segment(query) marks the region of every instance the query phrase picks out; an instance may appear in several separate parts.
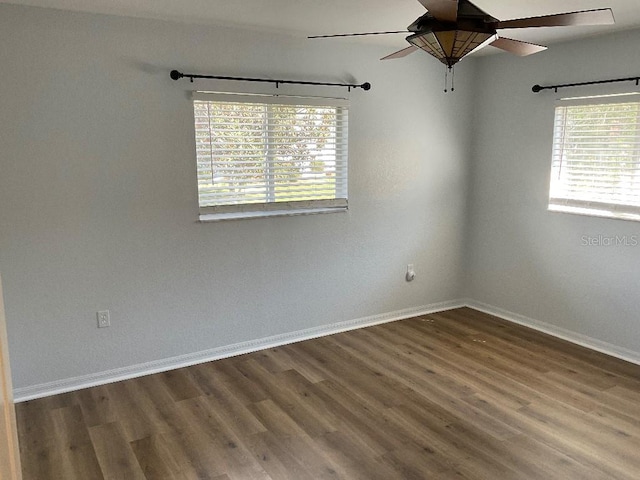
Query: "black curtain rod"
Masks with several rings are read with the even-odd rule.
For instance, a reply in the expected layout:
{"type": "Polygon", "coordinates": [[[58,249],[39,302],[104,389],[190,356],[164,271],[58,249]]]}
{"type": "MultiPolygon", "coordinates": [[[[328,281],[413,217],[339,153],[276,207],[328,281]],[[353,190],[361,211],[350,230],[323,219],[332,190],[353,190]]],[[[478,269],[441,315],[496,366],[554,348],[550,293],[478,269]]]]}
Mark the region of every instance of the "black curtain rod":
{"type": "Polygon", "coordinates": [[[359,85],[357,84],[329,83],[319,82],[282,80],[264,79],[258,78],[236,77],[192,74],[182,73],[176,70],[172,70],[170,73],[170,77],[174,80],[178,80],[182,78],[189,78],[192,83],[194,79],[216,79],[221,80],[244,81],[251,82],[272,83],[276,84],[276,88],[278,88],[280,84],[292,84],[307,85],[326,86],[347,87],[349,91],[353,88],[361,88],[366,91],[371,90],[371,85],[368,81],[359,85]]]}
{"type": "Polygon", "coordinates": [[[624,78],[608,80],[596,81],[584,82],[580,83],[564,84],[547,86],[533,85],[532,90],[535,94],[543,90],[552,89],[557,92],[559,88],[573,87],[578,86],[584,86],[600,84],[615,83],[622,82],[635,81],[637,87],[640,83],[640,77],[631,77],[627,78],[624,78]]]}

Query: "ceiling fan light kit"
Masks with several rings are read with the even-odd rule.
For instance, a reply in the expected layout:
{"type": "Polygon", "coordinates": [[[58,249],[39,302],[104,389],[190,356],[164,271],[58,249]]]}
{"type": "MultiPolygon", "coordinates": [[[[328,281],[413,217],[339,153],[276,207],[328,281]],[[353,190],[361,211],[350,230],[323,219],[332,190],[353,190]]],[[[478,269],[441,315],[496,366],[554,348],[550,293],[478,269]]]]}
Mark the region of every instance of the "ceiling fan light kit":
{"type": "Polygon", "coordinates": [[[585,25],[606,25],[614,23],[613,13],[609,8],[557,14],[503,21],[496,19],[476,6],[468,0],[417,0],[427,9],[427,13],[417,19],[405,31],[378,32],[313,36],[308,38],[326,38],[403,33],[411,33],[406,38],[410,45],[381,59],[384,60],[402,58],[418,50],[423,50],[442,62],[449,72],[463,58],[489,45],[520,56],[525,56],[544,51],[547,47],[500,36],[499,30],[504,29],[585,25]]]}
{"type": "Polygon", "coordinates": [[[443,63],[450,69],[464,57],[474,51],[479,49],[492,42],[497,38],[496,34],[480,32],[472,32],[460,30],[453,30],[449,31],[445,31],[418,33],[407,37],[407,41],[416,47],[421,49],[430,54],[443,63]]]}
{"type": "Polygon", "coordinates": [[[405,38],[409,43],[429,53],[449,68],[451,68],[465,56],[486,46],[498,38],[496,30],[493,25],[498,20],[490,16],[467,0],[439,0],[435,1],[420,1],[429,11],[409,26],[407,30],[415,33],[405,38]]]}

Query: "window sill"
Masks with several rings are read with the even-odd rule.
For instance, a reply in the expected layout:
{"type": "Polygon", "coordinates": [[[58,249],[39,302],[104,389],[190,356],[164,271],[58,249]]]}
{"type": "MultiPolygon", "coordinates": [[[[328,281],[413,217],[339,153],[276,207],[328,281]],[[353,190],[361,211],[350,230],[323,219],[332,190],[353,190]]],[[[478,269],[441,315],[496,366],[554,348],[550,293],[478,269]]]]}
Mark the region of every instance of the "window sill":
{"type": "Polygon", "coordinates": [[[548,211],[556,213],[565,213],[577,215],[595,217],[640,222],[640,214],[623,212],[598,208],[590,208],[562,205],[549,205],[548,211]]]}
{"type": "Polygon", "coordinates": [[[203,223],[218,222],[222,221],[237,220],[260,218],[291,216],[310,215],[345,212],[349,209],[346,207],[322,207],[286,210],[256,211],[242,212],[214,213],[200,214],[198,222],[203,223]]]}

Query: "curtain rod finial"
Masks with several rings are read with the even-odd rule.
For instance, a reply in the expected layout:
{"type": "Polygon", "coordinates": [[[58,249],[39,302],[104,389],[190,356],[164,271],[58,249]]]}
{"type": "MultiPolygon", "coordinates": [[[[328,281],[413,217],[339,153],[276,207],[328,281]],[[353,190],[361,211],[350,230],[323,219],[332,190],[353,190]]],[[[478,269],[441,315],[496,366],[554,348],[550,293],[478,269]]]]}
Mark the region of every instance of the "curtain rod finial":
{"type": "Polygon", "coordinates": [[[172,70],[170,73],[170,77],[174,80],[177,80],[184,77],[184,75],[180,72],[176,70],[172,70]]]}
{"type": "Polygon", "coordinates": [[[535,93],[536,93],[540,92],[543,88],[539,85],[535,85],[532,87],[532,91],[535,93]]]}

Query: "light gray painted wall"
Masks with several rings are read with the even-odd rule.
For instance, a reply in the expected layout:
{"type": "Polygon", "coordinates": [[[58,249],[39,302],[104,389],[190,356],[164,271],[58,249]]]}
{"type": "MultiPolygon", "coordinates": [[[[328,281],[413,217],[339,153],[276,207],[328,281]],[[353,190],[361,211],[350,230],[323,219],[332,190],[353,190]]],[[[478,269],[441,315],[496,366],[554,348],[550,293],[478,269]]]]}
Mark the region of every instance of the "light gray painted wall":
{"type": "MultiPolygon", "coordinates": [[[[547,212],[554,103],[556,98],[604,91],[602,87],[590,90],[578,89],[531,93],[532,86],[638,76],[640,70],[640,31],[634,31],[578,42],[556,45],[545,52],[523,60],[502,55],[484,58],[479,66],[475,112],[476,121],[471,162],[472,192],[470,196],[467,295],[475,300],[638,352],[640,348],[640,246],[583,247],[583,237],[604,237],[627,236],[631,244],[635,234],[640,240],[640,223],[547,212]]],[[[633,83],[621,85],[623,90],[636,88],[633,83]]]]}
{"type": "MultiPolygon", "coordinates": [[[[458,68],[456,95],[442,95],[443,68],[422,53],[394,62],[378,62],[388,49],[340,41],[314,42],[287,36],[2,5],[0,11],[0,269],[3,276],[15,388],[22,388],[269,336],[457,298],[462,289],[468,152],[466,113],[470,104],[476,63],[470,59],[458,68]],[[372,81],[373,90],[351,92],[350,167],[350,211],[342,214],[198,224],[192,118],[188,81],[174,82],[167,75],[172,68],[188,72],[333,81],[372,81]],[[97,330],[95,311],[109,308],[113,327],[97,330]],[[404,282],[406,263],[415,263],[418,276],[412,284],[404,282]]],[[[196,85],[208,89],[256,89],[249,84],[216,83],[196,85]]],[[[348,95],[346,91],[280,88],[282,92],[348,95]]]]}

